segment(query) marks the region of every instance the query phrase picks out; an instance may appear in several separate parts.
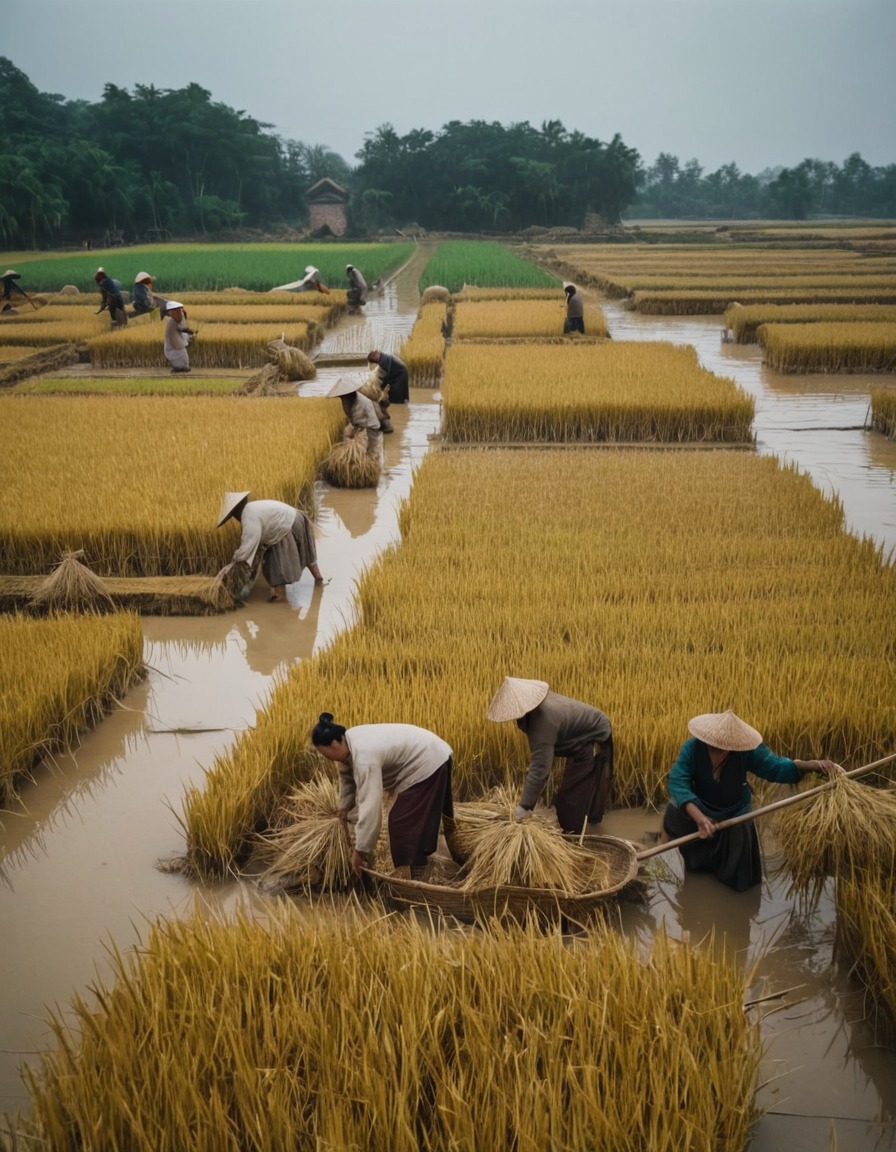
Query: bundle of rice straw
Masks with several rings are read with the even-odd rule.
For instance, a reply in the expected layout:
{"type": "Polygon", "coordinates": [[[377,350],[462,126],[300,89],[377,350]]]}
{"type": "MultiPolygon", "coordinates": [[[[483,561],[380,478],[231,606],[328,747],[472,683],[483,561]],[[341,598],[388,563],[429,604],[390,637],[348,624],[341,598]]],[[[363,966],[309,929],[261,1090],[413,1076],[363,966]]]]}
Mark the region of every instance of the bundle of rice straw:
{"type": "Polygon", "coordinates": [[[360,393],[377,403],[381,403],[383,399],[388,399],[388,390],[383,388],[382,383],[382,378],[378,368],[374,368],[369,374],[363,385],[357,389],[360,393]]]}
{"type": "Polygon", "coordinates": [[[236,561],[220,581],[215,578],[215,582],[220,583],[229,595],[235,599],[246,599],[254,582],[255,573],[250,565],[244,561],[236,561]]]}
{"type": "Polygon", "coordinates": [[[480,805],[459,805],[456,814],[458,842],[468,857],[463,870],[463,888],[475,891],[506,885],[537,889],[549,889],[568,895],[601,890],[609,884],[609,867],[607,862],[595,854],[584,850],[567,840],[551,814],[538,811],[519,823],[514,816],[516,801],[496,790],[491,799],[480,805]]]}
{"type": "Polygon", "coordinates": [[[451,299],[451,293],[446,287],[438,285],[431,285],[424,290],[421,296],[421,303],[427,303],[435,301],[449,302],[451,299]]]}
{"type": "Polygon", "coordinates": [[[254,397],[260,397],[285,394],[279,386],[281,382],[280,368],[275,364],[266,364],[243,384],[236,394],[254,397]]]}
{"type": "Polygon", "coordinates": [[[827,876],[849,875],[871,867],[884,867],[896,871],[896,789],[880,788],[843,776],[836,776],[830,786],[808,803],[783,809],[777,815],[777,828],[785,861],[792,875],[792,885],[795,890],[817,892],[827,876]]]}
{"type": "Polygon", "coordinates": [[[272,827],[264,836],[258,851],[258,858],[268,863],[257,881],[266,890],[315,889],[330,891],[343,891],[355,881],[351,862],[352,848],[346,824],[337,814],[338,784],[333,777],[322,775],[296,789],[286,797],[272,827]]]}
{"type": "Polygon", "coordinates": [[[266,355],[277,366],[282,377],[289,381],[301,381],[314,379],[316,375],[316,365],[301,349],[285,342],[284,337],[269,342],[266,347],[266,355]]]}
{"type": "Polygon", "coordinates": [[[81,612],[100,614],[114,610],[115,606],[101,578],[95,574],[82,562],[84,555],[83,550],[64,552],[60,563],[34,593],[29,606],[33,610],[81,612]]]}
{"type": "Polygon", "coordinates": [[[352,435],[336,443],[321,463],[319,470],[321,478],[335,487],[346,488],[361,488],[376,487],[379,481],[381,470],[379,460],[367,451],[366,436],[352,435]]]}

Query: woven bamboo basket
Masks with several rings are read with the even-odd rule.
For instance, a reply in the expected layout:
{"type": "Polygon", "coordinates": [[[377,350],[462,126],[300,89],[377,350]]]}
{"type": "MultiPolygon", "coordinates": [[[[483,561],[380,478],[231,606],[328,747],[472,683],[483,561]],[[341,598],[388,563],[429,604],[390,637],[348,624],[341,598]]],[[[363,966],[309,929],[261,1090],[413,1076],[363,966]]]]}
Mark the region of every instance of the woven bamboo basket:
{"type": "Polygon", "coordinates": [[[447,885],[403,878],[365,869],[378,895],[408,907],[424,906],[466,921],[489,919],[524,919],[532,915],[551,920],[562,918],[578,921],[585,920],[620,893],[637,875],[638,863],[634,847],[626,841],[615,837],[590,836],[583,845],[584,849],[602,856],[609,867],[609,882],[599,890],[567,895],[556,890],[528,888],[506,885],[473,891],[447,885]]]}

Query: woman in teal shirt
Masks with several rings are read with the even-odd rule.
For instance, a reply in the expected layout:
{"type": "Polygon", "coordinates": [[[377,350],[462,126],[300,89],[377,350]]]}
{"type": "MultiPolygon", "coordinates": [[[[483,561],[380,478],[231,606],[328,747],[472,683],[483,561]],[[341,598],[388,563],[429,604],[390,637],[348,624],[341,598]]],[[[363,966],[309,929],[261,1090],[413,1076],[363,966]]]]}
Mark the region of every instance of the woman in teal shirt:
{"type": "Polygon", "coordinates": [[[747,780],[748,773],[773,782],[794,783],[807,771],[834,775],[844,770],[831,760],[795,760],[775,755],[762,741],[761,734],[729,710],[724,713],[700,715],[689,720],[688,729],[692,736],[682,747],[667,779],[670,801],[663,818],[663,829],[671,840],[698,831],[700,839],[680,847],[687,871],[711,871],[727,885],[740,892],[762,881],[760,845],[754,824],[747,823],[719,831],[715,824],[750,811],[753,792],[747,780]]]}

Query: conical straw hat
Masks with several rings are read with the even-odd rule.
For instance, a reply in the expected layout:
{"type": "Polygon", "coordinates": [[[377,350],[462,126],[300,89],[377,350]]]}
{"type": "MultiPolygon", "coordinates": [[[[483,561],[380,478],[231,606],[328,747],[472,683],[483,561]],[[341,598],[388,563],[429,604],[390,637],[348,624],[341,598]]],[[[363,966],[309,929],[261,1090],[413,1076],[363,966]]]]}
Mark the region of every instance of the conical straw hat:
{"type": "Polygon", "coordinates": [[[715,714],[702,714],[691,719],[687,726],[690,733],[708,745],[728,751],[745,751],[755,749],[762,741],[761,734],[738,717],[729,709],[723,713],[715,714]]]}
{"type": "Polygon", "coordinates": [[[8,269],[2,274],[3,278],[9,277],[20,278],[21,274],[16,271],[11,269],[8,269]]]}
{"type": "Polygon", "coordinates": [[[359,384],[355,381],[349,378],[340,378],[331,388],[326,396],[333,398],[343,396],[358,390],[359,384]]]}
{"type": "Polygon", "coordinates": [[[550,686],[544,681],[506,677],[493,698],[487,710],[487,718],[493,721],[500,722],[519,719],[538,706],[546,698],[550,686]]]}
{"type": "Polygon", "coordinates": [[[231,515],[243,499],[249,496],[249,491],[235,492],[225,492],[222,499],[217,527],[220,527],[231,515]]]}
{"type": "Polygon", "coordinates": [[[146,280],[154,280],[153,276],[147,272],[141,271],[136,275],[134,283],[138,283],[142,282],[146,280]]]}

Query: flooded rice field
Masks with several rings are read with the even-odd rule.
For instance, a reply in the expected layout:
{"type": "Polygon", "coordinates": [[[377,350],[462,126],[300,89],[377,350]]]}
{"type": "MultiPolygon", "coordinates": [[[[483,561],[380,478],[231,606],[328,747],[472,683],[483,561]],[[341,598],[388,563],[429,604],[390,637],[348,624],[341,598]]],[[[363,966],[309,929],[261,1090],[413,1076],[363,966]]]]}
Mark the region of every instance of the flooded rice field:
{"type": "MultiPolygon", "coordinates": [[[[156,868],[156,862],[183,851],[178,819],[184,786],[200,784],[205,770],[253,720],[275,681],[289,665],[310,655],[352,622],[354,585],[366,566],[398,539],[397,512],[440,421],[438,396],[412,388],[410,404],[391,407],[395,433],[384,438],[386,470],[377,492],[319,489],[318,550],[326,585],[315,587],[309,573],[289,589],[289,605],[269,604],[260,585],[239,613],[211,618],[144,618],[148,676],[77,750],[40,770],[0,829],[0,1112],[13,1113],[28,1106],[18,1067],[50,1042],[45,1007],[64,1004],[105,968],[106,947],[129,948],[155,917],[262,901],[256,892],[234,882],[201,886],[156,868]]],[[[875,1042],[859,992],[832,961],[834,914],[829,892],[811,909],[791,898],[766,837],[766,880],[760,889],[736,895],[710,877],[692,875],[684,882],[676,852],[658,857],[647,905],[623,907],[626,931],[648,935],[664,925],[671,935],[694,942],[713,932],[743,966],[756,964],[755,999],[789,989],[784,999],[763,1005],[768,1052],[759,1105],[766,1110],[750,1147],[758,1152],[836,1148],[843,1152],[896,1148],[896,1052],[875,1042]]],[[[721,318],[645,318],[603,301],[613,338],[693,343],[707,368],[733,378],[755,397],[757,447],[807,470],[821,489],[840,495],[849,531],[870,536],[887,554],[896,555],[896,444],[864,428],[873,377],[782,377],[764,370],[757,347],[721,343],[721,318]]],[[[417,315],[416,270],[413,265],[372,299],[361,316],[345,318],[327,337],[319,352],[335,364],[301,387],[302,394],[322,395],[341,374],[366,375],[363,358],[373,346],[396,352],[417,315]]],[[[659,827],[658,813],[633,809],[609,814],[604,831],[648,844],[659,827]]]]}

